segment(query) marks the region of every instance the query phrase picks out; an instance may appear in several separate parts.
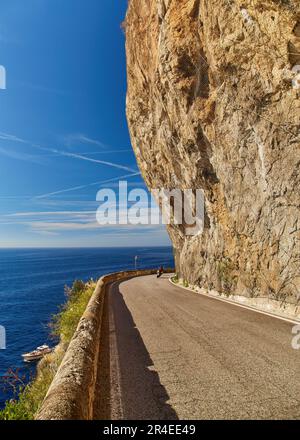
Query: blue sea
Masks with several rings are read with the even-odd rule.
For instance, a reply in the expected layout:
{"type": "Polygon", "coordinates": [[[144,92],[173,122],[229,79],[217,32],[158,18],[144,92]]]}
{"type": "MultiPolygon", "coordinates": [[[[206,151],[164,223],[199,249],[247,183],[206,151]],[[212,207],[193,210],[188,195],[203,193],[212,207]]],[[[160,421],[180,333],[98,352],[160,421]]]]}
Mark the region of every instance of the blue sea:
{"type": "Polygon", "coordinates": [[[76,278],[86,281],[92,278],[96,280],[103,274],[124,270],[134,269],[134,258],[138,255],[137,264],[139,268],[155,268],[161,265],[172,267],[174,266],[172,249],[168,247],[154,248],[108,248],[54,249],[0,249],[0,325],[6,328],[6,349],[0,350],[0,409],[4,406],[5,401],[13,396],[12,392],[3,379],[9,369],[18,370],[20,376],[25,376],[27,382],[29,377],[35,373],[35,365],[23,363],[21,354],[32,350],[43,343],[53,345],[57,342],[50,338],[48,324],[52,315],[58,311],[61,304],[65,302],[64,285],[71,285],[76,278]]]}

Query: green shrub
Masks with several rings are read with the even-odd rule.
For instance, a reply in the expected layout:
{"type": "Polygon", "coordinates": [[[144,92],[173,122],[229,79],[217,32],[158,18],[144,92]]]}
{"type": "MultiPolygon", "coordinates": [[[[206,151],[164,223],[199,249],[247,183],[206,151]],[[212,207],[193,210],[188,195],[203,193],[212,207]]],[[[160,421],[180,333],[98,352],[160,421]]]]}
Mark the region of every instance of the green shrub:
{"type": "Polygon", "coordinates": [[[75,331],[79,321],[95,288],[95,284],[92,282],[85,284],[80,281],[75,281],[71,289],[66,287],[65,291],[68,299],[65,305],[64,304],[60,311],[57,315],[53,316],[51,325],[52,329],[52,334],[55,336],[59,336],[63,343],[68,343],[71,339],[75,331]]]}
{"type": "Polygon", "coordinates": [[[86,284],[81,281],[74,281],[72,288],[66,287],[65,291],[68,298],[66,304],[62,306],[61,310],[58,314],[53,316],[50,325],[53,334],[60,337],[60,343],[56,348],[54,352],[44,357],[38,364],[36,377],[32,382],[25,386],[21,384],[18,388],[17,399],[8,401],[4,409],[0,413],[0,420],[32,420],[39,409],[49,388],[77,326],[80,319],[95,288],[95,283],[92,281],[86,284]]]}
{"type": "Polygon", "coordinates": [[[178,274],[175,274],[174,278],[173,276],[172,279],[173,284],[174,283],[178,283],[179,281],[178,274]]]}
{"type": "Polygon", "coordinates": [[[218,262],[217,268],[217,272],[223,293],[228,296],[232,293],[234,285],[235,285],[236,278],[234,272],[234,268],[235,270],[233,263],[228,258],[224,258],[222,261],[218,262]]]}
{"type": "Polygon", "coordinates": [[[34,416],[43,401],[49,387],[53,379],[59,365],[63,357],[64,352],[55,352],[48,355],[39,363],[36,378],[26,386],[21,385],[19,388],[18,399],[7,401],[5,408],[0,413],[0,420],[29,420],[34,419],[34,416]]]}

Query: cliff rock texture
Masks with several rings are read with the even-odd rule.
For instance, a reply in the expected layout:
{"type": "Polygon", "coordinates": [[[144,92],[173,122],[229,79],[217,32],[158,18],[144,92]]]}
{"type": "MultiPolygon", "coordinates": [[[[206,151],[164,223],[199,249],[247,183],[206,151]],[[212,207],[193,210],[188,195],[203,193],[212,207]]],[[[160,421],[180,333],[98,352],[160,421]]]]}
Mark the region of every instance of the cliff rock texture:
{"type": "Polygon", "coordinates": [[[149,188],[202,188],[205,193],[206,220],[203,235],[186,236],[184,226],[170,225],[168,231],[174,246],[178,274],[191,283],[225,292],[235,292],[248,296],[266,296],[291,302],[300,301],[300,148],[299,144],[300,84],[300,5],[298,0],[130,0],[125,24],[128,78],[127,114],[134,150],[143,176],[149,188]]]}

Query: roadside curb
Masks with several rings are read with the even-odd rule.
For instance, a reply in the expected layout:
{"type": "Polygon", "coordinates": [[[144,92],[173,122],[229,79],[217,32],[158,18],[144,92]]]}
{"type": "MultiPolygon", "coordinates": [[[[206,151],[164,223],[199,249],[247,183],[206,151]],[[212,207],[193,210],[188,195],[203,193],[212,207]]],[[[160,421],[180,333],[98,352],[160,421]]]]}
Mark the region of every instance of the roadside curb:
{"type": "Polygon", "coordinates": [[[288,322],[295,325],[300,324],[300,320],[291,318],[284,315],[279,314],[272,312],[267,311],[261,308],[254,306],[247,305],[240,302],[225,298],[212,295],[208,293],[197,291],[189,287],[183,286],[172,281],[172,277],[169,277],[169,281],[172,285],[183,289],[191,292],[195,294],[201,295],[209,298],[228,303],[235,306],[243,308],[262,314],[288,322]]]}
{"type": "MultiPolygon", "coordinates": [[[[150,270],[138,270],[118,272],[102,276],[97,283],[95,290],[79,323],[56,374],[49,388],[45,398],[40,408],[35,417],[36,420],[92,420],[94,411],[95,387],[97,378],[98,366],[98,360],[101,342],[101,329],[103,314],[103,305],[107,287],[113,282],[124,281],[131,278],[142,276],[155,274],[156,270],[148,269],[150,270]]],[[[168,269],[171,274],[174,270],[168,269]]]]}

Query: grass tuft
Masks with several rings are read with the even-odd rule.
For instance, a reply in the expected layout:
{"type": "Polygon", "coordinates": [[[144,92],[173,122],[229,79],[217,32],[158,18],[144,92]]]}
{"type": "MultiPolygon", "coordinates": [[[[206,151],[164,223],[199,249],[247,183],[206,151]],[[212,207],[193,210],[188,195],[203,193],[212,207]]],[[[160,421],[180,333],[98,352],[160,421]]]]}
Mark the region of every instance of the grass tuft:
{"type": "Polygon", "coordinates": [[[38,363],[36,378],[25,387],[20,380],[20,386],[16,389],[17,393],[16,398],[6,402],[6,406],[0,413],[0,420],[32,420],[40,408],[54,377],[63,358],[67,348],[77,327],[79,321],[86,308],[95,288],[95,283],[91,281],[85,284],[81,281],[74,281],[72,288],[66,287],[65,290],[67,300],[58,314],[54,315],[50,324],[52,330],[52,334],[60,338],[60,342],[52,354],[47,355],[38,363]]]}

